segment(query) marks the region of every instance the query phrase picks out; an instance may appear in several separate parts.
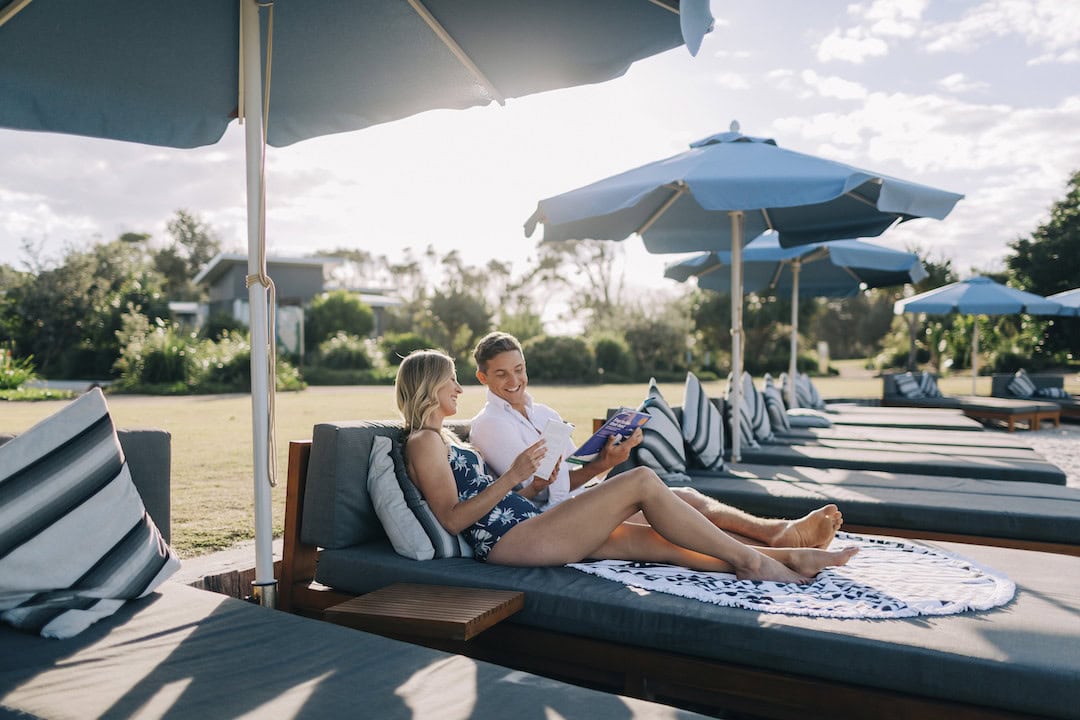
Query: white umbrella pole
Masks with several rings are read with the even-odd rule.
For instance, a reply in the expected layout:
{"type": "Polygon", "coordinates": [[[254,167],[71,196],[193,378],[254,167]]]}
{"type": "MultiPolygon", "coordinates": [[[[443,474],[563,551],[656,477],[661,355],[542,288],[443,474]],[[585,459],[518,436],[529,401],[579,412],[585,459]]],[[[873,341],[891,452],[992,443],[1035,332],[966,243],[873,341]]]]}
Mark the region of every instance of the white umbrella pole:
{"type": "Polygon", "coordinates": [[[732,462],[741,462],[740,435],[738,430],[740,423],[740,410],[743,399],[741,375],[743,371],[742,326],[742,311],[743,307],[742,282],[743,212],[733,210],[729,215],[731,219],[732,254],[731,258],[732,348],[731,420],[732,436],[732,462]]]}
{"type": "MultiPolygon", "coordinates": [[[[268,315],[267,286],[252,281],[248,287],[251,345],[251,385],[253,440],[256,568],[253,592],[260,605],[273,608],[277,606],[277,586],[273,571],[271,496],[269,480],[269,434],[270,430],[268,393],[270,370],[268,363],[268,315]]],[[[248,276],[265,276],[263,238],[265,211],[263,200],[263,98],[260,45],[261,39],[259,12],[255,0],[241,0],[242,73],[245,114],[246,175],[248,232],[248,276]]]]}
{"type": "Polygon", "coordinates": [[[788,392],[787,403],[789,408],[796,408],[796,400],[795,383],[797,372],[798,323],[799,282],[801,266],[801,258],[795,258],[791,264],[792,280],[792,327],[790,345],[790,354],[788,378],[788,392]]]}
{"type": "Polygon", "coordinates": [[[977,391],[976,387],[977,383],[978,365],[978,315],[974,315],[974,321],[972,355],[972,395],[976,395],[977,391]]]}

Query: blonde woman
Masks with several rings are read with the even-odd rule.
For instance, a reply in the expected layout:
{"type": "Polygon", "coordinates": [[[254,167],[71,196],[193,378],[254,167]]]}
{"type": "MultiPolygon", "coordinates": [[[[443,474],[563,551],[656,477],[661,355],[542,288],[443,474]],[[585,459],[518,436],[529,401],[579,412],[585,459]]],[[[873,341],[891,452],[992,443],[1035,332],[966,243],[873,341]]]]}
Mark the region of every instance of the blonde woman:
{"type": "Polygon", "coordinates": [[[408,470],[439,522],[451,533],[464,533],[479,560],[497,564],[520,566],[552,566],[592,559],[612,559],[675,564],[697,570],[731,572],[741,579],[807,583],[825,567],[845,564],[856,551],[855,547],[834,552],[813,548],[761,548],[745,545],[722,531],[679,498],[649,468],[639,468],[617,475],[591,491],[571,498],[544,512],[512,489],[533,475],[546,451],[542,439],[522,452],[503,475],[493,479],[479,454],[442,427],[444,419],[457,413],[457,401],[462,392],[452,359],[440,351],[424,350],[411,353],[400,365],[395,386],[398,407],[404,417],[407,435],[405,457],[408,470]],[[626,522],[640,511],[650,524],[626,522]]]}

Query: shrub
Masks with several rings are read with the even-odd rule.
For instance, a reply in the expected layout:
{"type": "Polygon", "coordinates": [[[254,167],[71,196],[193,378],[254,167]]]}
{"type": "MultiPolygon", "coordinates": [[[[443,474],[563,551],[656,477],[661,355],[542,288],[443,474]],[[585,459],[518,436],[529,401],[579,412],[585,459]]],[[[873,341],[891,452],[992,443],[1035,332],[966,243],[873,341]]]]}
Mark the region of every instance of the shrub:
{"type": "Polygon", "coordinates": [[[364,340],[359,337],[343,332],[338,332],[318,346],[317,364],[330,369],[352,369],[363,370],[372,368],[372,363],[367,353],[364,340]]]}
{"type": "Polygon", "coordinates": [[[247,327],[245,323],[224,312],[216,312],[211,314],[201,331],[202,336],[211,340],[217,341],[230,334],[242,334],[247,331],[247,327]]]}
{"type": "Polygon", "coordinates": [[[344,290],[337,290],[317,296],[312,302],[305,315],[305,345],[308,350],[314,349],[338,332],[364,337],[370,334],[374,327],[374,311],[354,294],[344,290]]]}
{"type": "Polygon", "coordinates": [[[592,342],[597,370],[601,380],[605,382],[624,382],[633,378],[635,371],[635,360],[626,341],[617,335],[602,335],[593,338],[592,342]]]}
{"type": "Polygon", "coordinates": [[[416,333],[407,332],[403,333],[389,333],[383,336],[380,342],[380,346],[387,361],[391,366],[398,366],[402,359],[414,350],[426,349],[436,347],[432,341],[416,333]]]}
{"type": "MultiPolygon", "coordinates": [[[[596,381],[594,352],[583,339],[575,337],[555,336],[542,336],[528,340],[523,346],[528,364],[528,371],[531,379],[539,381],[576,383],[596,381]]],[[[463,373],[459,372],[459,379],[463,373]]]]}
{"type": "Polygon", "coordinates": [[[27,381],[36,377],[32,356],[20,359],[15,359],[11,348],[0,347],[0,390],[17,390],[27,381]]]}

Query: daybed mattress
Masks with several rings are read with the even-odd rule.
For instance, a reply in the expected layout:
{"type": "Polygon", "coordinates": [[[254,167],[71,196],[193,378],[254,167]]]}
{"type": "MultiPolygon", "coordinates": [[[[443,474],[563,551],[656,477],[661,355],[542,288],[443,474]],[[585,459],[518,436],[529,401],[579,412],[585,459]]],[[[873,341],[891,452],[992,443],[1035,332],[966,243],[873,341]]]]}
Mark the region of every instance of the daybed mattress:
{"type": "MultiPolygon", "coordinates": [[[[807,446],[829,448],[839,450],[868,450],[903,453],[938,454],[952,456],[972,456],[1038,461],[1046,462],[1045,457],[1029,447],[1007,446],[995,444],[938,444],[930,442],[888,437],[884,438],[837,437],[819,436],[810,438],[793,435],[776,435],[773,443],[763,443],[763,447],[784,446],[807,446]]],[[[982,438],[981,434],[972,436],[982,438]]]]}
{"type": "Polygon", "coordinates": [[[432,718],[505,718],[529,707],[535,717],[618,718],[696,718],[701,716],[660,705],[590,690],[487,663],[267,609],[169,581],[147,599],[132,602],[71,640],[47,640],[0,625],[0,718],[106,718],[161,717],[200,720],[246,716],[273,718],[432,718]]]}
{"type": "Polygon", "coordinates": [[[971,455],[959,456],[946,454],[911,452],[893,452],[882,450],[826,447],[806,445],[787,446],[768,445],[760,447],[741,447],[741,462],[752,464],[877,470],[890,472],[1032,482],[1065,485],[1067,476],[1060,468],[1046,461],[1015,458],[1000,458],[971,455]]]}
{"type": "Polygon", "coordinates": [[[880,427],[898,427],[929,430],[939,429],[943,430],[980,431],[984,430],[983,426],[977,421],[964,415],[957,410],[922,408],[893,408],[891,407],[846,405],[835,408],[829,407],[826,411],[827,416],[834,425],[846,425],[880,427]]]}
{"type": "Polygon", "coordinates": [[[1004,607],[982,613],[894,620],[841,620],[768,614],[723,607],[660,593],[645,593],[568,568],[516,568],[488,565],[469,559],[415,561],[396,555],[385,540],[322,553],[316,580],[342,590],[361,594],[399,581],[524,590],[526,594],[525,608],[510,621],[562,632],[866,686],[1058,718],[1080,718],[1080,558],[1018,550],[947,543],[927,544],[964,555],[1005,573],[1017,583],[1017,597],[1004,607]]]}
{"type": "Polygon", "coordinates": [[[862,525],[1080,545],[1080,489],[1042,484],[829,468],[764,466],[739,463],[721,474],[692,471],[690,482],[668,482],[674,487],[689,487],[748,512],[769,517],[798,517],[829,502],[838,504],[848,523],[862,525]]]}
{"type": "Polygon", "coordinates": [[[1011,448],[1032,449],[1023,439],[1013,434],[1008,435],[998,432],[977,432],[942,430],[929,430],[906,428],[839,425],[829,428],[792,428],[786,432],[773,429],[778,439],[799,441],[810,440],[866,440],[880,442],[909,443],[953,446],[951,445],[993,448],[1011,448]]]}

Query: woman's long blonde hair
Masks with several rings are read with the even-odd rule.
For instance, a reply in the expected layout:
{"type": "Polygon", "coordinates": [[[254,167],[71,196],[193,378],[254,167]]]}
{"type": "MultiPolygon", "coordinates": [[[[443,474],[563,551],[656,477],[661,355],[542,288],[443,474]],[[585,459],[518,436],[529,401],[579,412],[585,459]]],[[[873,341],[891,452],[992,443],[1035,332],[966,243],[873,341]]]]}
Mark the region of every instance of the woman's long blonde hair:
{"type": "MultiPolygon", "coordinates": [[[[395,382],[396,405],[403,418],[407,437],[424,426],[438,405],[437,391],[444,383],[456,377],[456,371],[453,359],[441,351],[435,350],[417,350],[412,352],[403,359],[398,369],[395,382]]],[[[444,429],[440,432],[448,442],[456,442],[457,438],[444,429]]]]}

